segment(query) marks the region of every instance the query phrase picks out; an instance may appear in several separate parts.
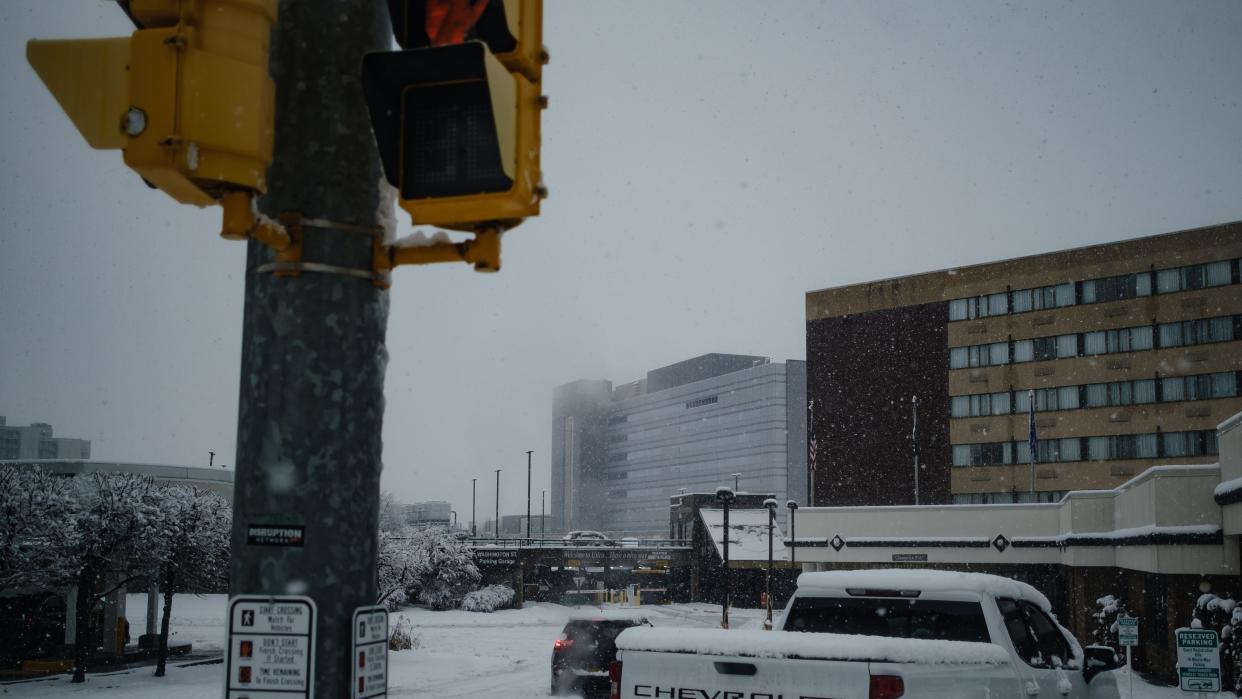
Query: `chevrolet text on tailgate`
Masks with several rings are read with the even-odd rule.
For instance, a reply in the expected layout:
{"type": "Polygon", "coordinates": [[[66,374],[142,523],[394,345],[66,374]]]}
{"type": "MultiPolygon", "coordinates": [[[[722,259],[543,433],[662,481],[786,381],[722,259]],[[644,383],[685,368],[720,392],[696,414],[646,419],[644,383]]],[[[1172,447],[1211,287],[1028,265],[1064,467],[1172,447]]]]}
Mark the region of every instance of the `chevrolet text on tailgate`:
{"type": "Polygon", "coordinates": [[[799,577],[797,591],[785,609],[778,631],[628,628],[617,638],[618,660],[610,666],[611,699],[853,699],[992,698],[1118,699],[1119,695],[1113,671],[1121,664],[1110,647],[1089,647],[1086,651],[1053,619],[1047,598],[1029,585],[993,575],[909,569],[805,573],[799,577]]]}

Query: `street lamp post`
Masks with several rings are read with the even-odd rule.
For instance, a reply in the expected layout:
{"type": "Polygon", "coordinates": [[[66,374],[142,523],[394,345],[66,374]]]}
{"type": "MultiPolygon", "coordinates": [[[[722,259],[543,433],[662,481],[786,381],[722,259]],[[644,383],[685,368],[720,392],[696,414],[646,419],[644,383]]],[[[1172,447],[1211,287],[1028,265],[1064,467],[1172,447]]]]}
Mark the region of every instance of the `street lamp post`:
{"type": "Polygon", "coordinates": [[[472,506],[471,529],[471,534],[472,538],[477,538],[476,504],[477,502],[477,477],[472,479],[472,506]]]}
{"type": "Polygon", "coordinates": [[[496,479],[496,493],[495,508],[494,531],[494,536],[498,539],[500,538],[499,529],[499,476],[502,470],[501,468],[495,469],[496,479]]]}
{"type": "Polygon", "coordinates": [[[546,498],[546,490],[541,490],[541,539],[546,538],[546,516],[545,512],[546,498]]]}
{"type": "Polygon", "coordinates": [[[527,507],[526,538],[530,540],[531,532],[531,461],[533,450],[527,450],[528,462],[527,477],[527,507]]]}
{"type": "Polygon", "coordinates": [[[767,615],[764,624],[764,630],[773,630],[773,616],[772,589],[771,585],[773,572],[773,535],[775,518],[778,502],[772,498],[768,498],[763,503],[769,512],[768,533],[768,562],[766,584],[766,611],[767,615]]]}
{"type": "Polygon", "coordinates": [[[730,586],[729,551],[729,507],[736,497],[734,491],[722,485],[716,489],[716,498],[723,506],[723,548],[722,552],[723,564],[723,580],[722,615],[721,628],[729,629],[730,586]]]}
{"type": "Polygon", "coordinates": [[[735,493],[739,491],[739,485],[740,473],[733,473],[731,474],[735,481],[734,490],[735,493]]]}
{"type": "Polygon", "coordinates": [[[790,548],[790,559],[791,563],[796,563],[796,548],[795,515],[799,505],[795,500],[791,499],[787,501],[786,506],[789,510],[789,525],[791,545],[790,548]]]}

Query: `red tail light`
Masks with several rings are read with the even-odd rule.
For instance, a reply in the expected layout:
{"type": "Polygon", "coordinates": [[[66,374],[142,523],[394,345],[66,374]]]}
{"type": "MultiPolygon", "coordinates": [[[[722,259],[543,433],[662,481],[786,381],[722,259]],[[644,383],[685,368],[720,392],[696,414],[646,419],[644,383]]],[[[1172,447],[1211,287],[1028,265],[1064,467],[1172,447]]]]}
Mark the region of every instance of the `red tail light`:
{"type": "Polygon", "coordinates": [[[554,651],[563,651],[569,649],[573,644],[573,639],[565,639],[559,638],[554,641],[554,651]]]}
{"type": "Polygon", "coordinates": [[[622,662],[613,660],[609,665],[608,672],[610,683],[610,688],[609,699],[620,699],[621,695],[622,662]]]}
{"type": "Polygon", "coordinates": [[[904,682],[901,676],[887,675],[870,675],[869,699],[897,699],[904,695],[904,682]]]}

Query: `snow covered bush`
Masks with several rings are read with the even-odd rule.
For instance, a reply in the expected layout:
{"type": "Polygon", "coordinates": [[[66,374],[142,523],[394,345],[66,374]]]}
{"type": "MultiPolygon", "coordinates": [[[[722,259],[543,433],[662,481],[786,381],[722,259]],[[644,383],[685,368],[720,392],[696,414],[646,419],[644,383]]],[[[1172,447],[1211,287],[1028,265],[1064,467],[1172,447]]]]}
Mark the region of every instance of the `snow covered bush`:
{"type": "Polygon", "coordinates": [[[404,617],[398,617],[396,624],[393,627],[389,639],[389,650],[398,651],[418,648],[420,638],[412,633],[412,624],[404,617]]]}
{"type": "Polygon", "coordinates": [[[1112,647],[1116,652],[1122,652],[1118,638],[1118,617],[1125,613],[1125,604],[1112,595],[1106,595],[1096,600],[1097,610],[1092,614],[1093,623],[1090,633],[1091,645],[1112,647]]]}
{"type": "Polygon", "coordinates": [[[2,468],[0,472],[0,589],[11,589],[34,585],[46,586],[49,577],[65,578],[64,559],[59,555],[77,535],[76,524],[67,514],[73,511],[75,493],[70,479],[49,474],[40,469],[2,468]]]}
{"type": "Polygon", "coordinates": [[[472,550],[467,543],[444,528],[429,528],[397,532],[381,532],[377,576],[379,582],[377,602],[392,610],[408,599],[415,600],[437,610],[456,608],[466,594],[474,588],[481,576],[473,560],[472,550]]]}
{"type": "Polygon", "coordinates": [[[1227,591],[1219,595],[1212,592],[1210,585],[1205,582],[1200,583],[1201,593],[1197,599],[1190,623],[1190,628],[1216,630],[1221,640],[1220,650],[1223,675],[1222,687],[1233,687],[1235,692],[1242,690],[1242,639],[1238,638],[1242,630],[1242,610],[1227,591]]]}
{"type": "Polygon", "coordinates": [[[490,585],[469,593],[464,597],[461,603],[461,608],[466,611],[477,612],[492,612],[497,609],[511,605],[515,594],[514,590],[504,585],[490,585]]]}

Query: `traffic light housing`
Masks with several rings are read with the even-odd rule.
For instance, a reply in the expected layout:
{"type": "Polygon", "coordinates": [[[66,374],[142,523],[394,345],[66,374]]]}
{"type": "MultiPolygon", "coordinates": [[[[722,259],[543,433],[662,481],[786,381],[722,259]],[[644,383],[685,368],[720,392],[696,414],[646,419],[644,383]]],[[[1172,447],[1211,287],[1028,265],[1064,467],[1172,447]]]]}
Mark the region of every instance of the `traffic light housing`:
{"type": "Polygon", "coordinates": [[[467,231],[490,227],[507,229],[539,213],[540,201],[546,194],[540,172],[540,116],[546,102],[540,91],[542,68],[548,57],[542,45],[542,0],[388,0],[395,36],[404,51],[367,54],[363,63],[363,86],[386,178],[398,191],[399,205],[409,213],[414,223],[467,231]]]}
{"type": "Polygon", "coordinates": [[[129,38],[34,40],[27,43],[28,61],[89,144],[98,149],[123,149],[125,163],[147,182],[182,203],[208,206],[235,192],[261,193],[266,190],[265,174],[273,155],[274,84],[268,74],[269,34],[276,17],[276,0],[122,0],[119,4],[138,28],[129,38]]]}

